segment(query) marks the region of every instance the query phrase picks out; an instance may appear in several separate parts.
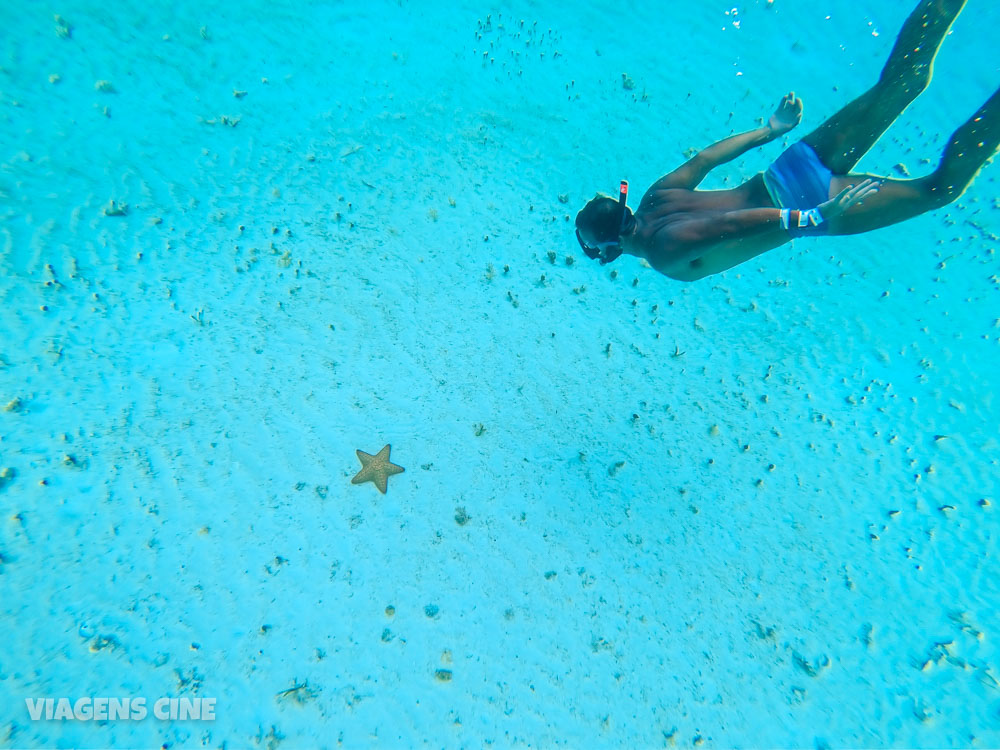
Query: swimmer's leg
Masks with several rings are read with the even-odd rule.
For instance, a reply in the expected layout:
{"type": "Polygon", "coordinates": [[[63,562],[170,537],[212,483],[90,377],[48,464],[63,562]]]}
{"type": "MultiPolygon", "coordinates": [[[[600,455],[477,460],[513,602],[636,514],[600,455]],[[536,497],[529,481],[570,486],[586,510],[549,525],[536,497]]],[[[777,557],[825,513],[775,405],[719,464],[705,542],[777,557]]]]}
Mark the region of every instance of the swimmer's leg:
{"type": "MultiPolygon", "coordinates": [[[[941,207],[955,200],[966,190],[982,167],[1000,148],[1000,89],[998,89],[974,115],[951,135],[938,167],[932,174],[922,178],[910,180],[885,180],[878,191],[830,222],[830,234],[854,234],[884,227],[941,207]]],[[[831,182],[830,193],[834,195],[848,185],[856,184],[868,175],[834,176],[831,182]]]]}
{"type": "Polygon", "coordinates": [[[836,174],[847,174],[900,114],[929,84],[937,51],[949,29],[967,0],[922,0],[904,23],[888,60],[876,85],[846,106],[803,139],[816,151],[821,161],[836,174]]]}
{"type": "Polygon", "coordinates": [[[1000,148],[1000,87],[966,123],[956,130],[950,138],[937,169],[930,177],[933,192],[938,193],[939,202],[943,205],[956,199],[966,190],[982,167],[1000,148]]]}

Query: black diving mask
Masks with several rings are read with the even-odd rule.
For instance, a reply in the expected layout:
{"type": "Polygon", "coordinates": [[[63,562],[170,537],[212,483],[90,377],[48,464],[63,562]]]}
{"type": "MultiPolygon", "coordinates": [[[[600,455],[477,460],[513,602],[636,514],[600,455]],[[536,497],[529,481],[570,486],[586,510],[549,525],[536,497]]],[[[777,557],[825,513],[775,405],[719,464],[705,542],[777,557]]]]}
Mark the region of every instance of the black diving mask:
{"type": "Polygon", "coordinates": [[[577,227],[576,234],[577,239],[582,249],[589,258],[599,260],[603,266],[617,259],[623,252],[620,242],[620,237],[626,226],[628,182],[623,179],[620,183],[619,198],[619,229],[616,239],[598,243],[593,246],[586,244],[582,238],[577,227]]]}

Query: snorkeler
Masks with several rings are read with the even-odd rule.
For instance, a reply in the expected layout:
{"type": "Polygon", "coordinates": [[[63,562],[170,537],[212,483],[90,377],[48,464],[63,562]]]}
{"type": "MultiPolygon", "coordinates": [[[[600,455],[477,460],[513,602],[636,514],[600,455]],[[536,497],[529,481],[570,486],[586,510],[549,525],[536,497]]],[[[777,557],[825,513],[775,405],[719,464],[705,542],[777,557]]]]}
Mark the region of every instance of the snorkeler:
{"type": "Polygon", "coordinates": [[[726,270],[801,235],[849,235],[886,227],[948,204],[959,197],[1000,144],[1000,88],[950,138],[936,171],[922,178],[901,180],[849,173],[895,119],[929,85],[936,51],[967,0],[923,0],[907,19],[876,85],[789,148],[767,170],[732,190],[699,191],[695,189],[712,169],[789,132],[802,120],[802,102],[793,92],[785,96],[765,127],[726,138],[700,152],[649,187],[634,214],[626,205],[627,183],[622,181],[618,199],[597,195],[576,216],[576,237],[588,256],[606,265],[624,253],[646,259],[653,268],[678,281],[692,281],[726,270]]]}

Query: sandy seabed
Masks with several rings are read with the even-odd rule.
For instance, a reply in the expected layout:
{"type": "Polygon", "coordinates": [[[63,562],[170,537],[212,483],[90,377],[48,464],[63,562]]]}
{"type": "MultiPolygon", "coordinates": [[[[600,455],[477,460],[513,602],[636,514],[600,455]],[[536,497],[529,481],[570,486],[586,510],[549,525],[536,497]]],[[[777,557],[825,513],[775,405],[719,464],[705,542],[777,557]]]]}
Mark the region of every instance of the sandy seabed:
{"type": "MultiPolygon", "coordinates": [[[[909,3],[800,2],[672,3],[662,9],[524,2],[502,7],[397,3],[119,4],[16,2],[0,6],[0,625],[0,747],[653,747],[1000,746],[997,537],[1000,351],[1000,168],[990,165],[958,203],[900,226],[854,238],[801,239],[726,273],[684,286],[628,258],[602,269],[581,256],[571,219],[587,199],[628,177],[635,197],[694,148],[761,122],[789,89],[806,99],[803,134],[875,81],[909,3]],[[215,721],[31,721],[24,700],[50,696],[216,697],[215,721]],[[374,454],[387,443],[405,473],[391,477],[384,497],[372,484],[353,485],[358,449],[374,454]]],[[[940,54],[932,85],[861,164],[877,174],[926,173],[949,136],[1000,82],[994,40],[1000,9],[972,0],[940,54]]],[[[706,187],[728,187],[764,168],[782,149],[775,143],[721,169],[706,187]]]]}

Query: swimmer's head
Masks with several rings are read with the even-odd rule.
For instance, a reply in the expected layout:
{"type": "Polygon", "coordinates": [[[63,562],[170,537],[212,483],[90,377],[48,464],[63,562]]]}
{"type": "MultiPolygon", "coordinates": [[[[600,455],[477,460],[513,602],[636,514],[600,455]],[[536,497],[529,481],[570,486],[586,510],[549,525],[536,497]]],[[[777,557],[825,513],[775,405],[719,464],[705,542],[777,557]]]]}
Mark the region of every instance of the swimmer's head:
{"type": "Polygon", "coordinates": [[[578,213],[575,221],[577,238],[582,248],[589,258],[599,260],[603,266],[619,257],[623,252],[620,242],[620,237],[630,213],[625,203],[627,192],[627,183],[623,181],[621,185],[619,200],[599,193],[578,213]]]}

